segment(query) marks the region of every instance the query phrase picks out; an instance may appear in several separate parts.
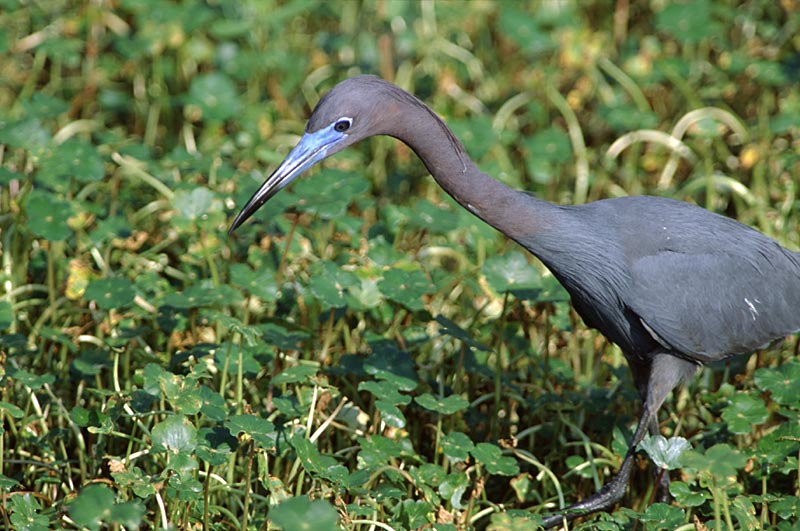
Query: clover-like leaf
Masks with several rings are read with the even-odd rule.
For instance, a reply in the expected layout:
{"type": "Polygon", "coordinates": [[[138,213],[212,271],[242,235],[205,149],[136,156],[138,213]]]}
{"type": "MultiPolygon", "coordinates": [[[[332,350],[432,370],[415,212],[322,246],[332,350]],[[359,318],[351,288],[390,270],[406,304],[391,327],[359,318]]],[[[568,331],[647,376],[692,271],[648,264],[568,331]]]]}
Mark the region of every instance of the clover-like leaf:
{"type": "Polygon", "coordinates": [[[755,425],[762,424],[767,420],[769,413],[763,401],[760,397],[744,393],[737,393],[731,397],[730,404],[725,407],[722,411],[722,417],[727,423],[729,428],[733,433],[740,434],[750,433],[755,425]]]}
{"type": "Polygon", "coordinates": [[[63,183],[73,179],[80,183],[87,183],[101,180],[104,176],[104,164],[94,145],[78,139],[72,138],[48,151],[41,163],[39,177],[51,187],[58,190],[64,188],[63,183]]]}
{"type": "Polygon", "coordinates": [[[145,512],[145,507],[138,502],[114,503],[114,492],[106,486],[101,484],[92,484],[82,489],[69,506],[69,515],[78,526],[86,527],[93,531],[98,531],[103,527],[111,527],[122,526],[129,529],[138,529],[145,512]]]}
{"type": "Polygon", "coordinates": [[[196,76],[192,81],[187,99],[187,103],[196,107],[200,112],[198,118],[208,121],[223,121],[233,117],[240,110],[241,105],[236,87],[228,76],[219,72],[213,72],[196,76]]]}
{"type": "Polygon", "coordinates": [[[369,181],[362,172],[348,172],[327,168],[322,171],[312,180],[300,180],[294,186],[293,191],[298,197],[310,199],[297,206],[299,210],[317,215],[324,219],[344,220],[347,206],[356,198],[368,191],[371,185],[369,181]]]}
{"type": "Polygon", "coordinates": [[[56,197],[52,194],[34,189],[29,195],[25,206],[27,217],[27,226],[36,235],[51,241],[61,241],[69,237],[72,231],[65,221],[72,215],[72,207],[69,203],[56,197]]]}
{"type": "Polygon", "coordinates": [[[325,308],[337,308],[345,306],[345,294],[347,289],[358,284],[359,280],[353,272],[342,270],[335,262],[325,261],[313,267],[309,286],[312,294],[322,303],[325,308]]]}
{"type": "Polygon", "coordinates": [[[676,2],[664,4],[664,8],[657,13],[655,19],[656,28],[670,34],[680,41],[686,43],[696,43],[705,38],[718,34],[719,24],[712,17],[712,4],[707,0],[695,0],[691,2],[676,2]]]}
{"type": "Polygon", "coordinates": [[[57,378],[52,374],[35,374],[24,369],[17,369],[9,366],[8,371],[8,375],[13,379],[27,386],[32,390],[37,390],[46,384],[53,384],[57,378]]]}
{"type": "Polygon", "coordinates": [[[231,284],[239,286],[243,288],[253,295],[265,301],[274,301],[280,296],[280,288],[277,282],[276,273],[274,270],[267,268],[253,269],[245,264],[232,264],[230,270],[231,280],[231,284]]]}
{"type": "Polygon", "coordinates": [[[650,505],[646,508],[644,514],[637,515],[641,521],[645,522],[648,529],[664,529],[669,530],[674,529],[684,523],[684,519],[685,511],[681,508],[672,506],[668,504],[656,502],[650,505]]]}
{"type": "Polygon", "coordinates": [[[233,415],[229,420],[224,423],[232,435],[237,436],[243,433],[255,440],[258,445],[264,448],[274,448],[277,437],[277,432],[273,423],[256,415],[250,414],[233,415]]]}
{"type": "Polygon", "coordinates": [[[10,514],[9,519],[13,528],[18,531],[46,531],[50,529],[49,525],[49,519],[46,515],[40,514],[41,506],[32,493],[25,493],[24,495],[8,496],[8,506],[10,510],[10,514]]]}
{"type": "Polygon", "coordinates": [[[773,399],[781,405],[790,406],[796,406],[800,405],[800,363],[796,360],[792,360],[776,368],[762,368],[755,371],[754,380],[757,386],[763,391],[770,392],[773,399]]]}
{"type": "Polygon", "coordinates": [[[317,367],[305,365],[299,365],[287,368],[282,371],[272,379],[272,384],[277,385],[302,382],[309,382],[313,380],[319,371],[317,367]]]}
{"type": "Polygon", "coordinates": [[[214,195],[209,189],[202,187],[197,187],[188,191],[182,190],[175,193],[173,201],[175,207],[183,218],[192,221],[196,221],[208,213],[212,206],[214,195]]]}
{"type": "Polygon", "coordinates": [[[337,525],[338,515],[335,509],[328,502],[320,500],[311,501],[307,496],[298,496],[287,500],[270,510],[269,515],[271,522],[285,531],[340,531],[337,525]]]}
{"type": "Polygon", "coordinates": [[[100,308],[106,310],[123,308],[129,306],[133,301],[136,295],[136,291],[132,282],[126,278],[106,278],[91,281],[86,288],[84,293],[84,297],[89,300],[95,301],[100,308]]]}
{"type": "Polygon", "coordinates": [[[424,308],[423,295],[433,292],[433,286],[423,272],[419,270],[413,270],[407,271],[403,269],[393,268],[385,272],[382,280],[378,282],[378,287],[385,297],[401,304],[411,310],[421,310],[424,308]]]}
{"type": "Polygon", "coordinates": [[[648,438],[639,443],[638,448],[645,451],[656,466],[668,470],[673,470],[681,467],[680,458],[684,451],[692,447],[687,440],[681,437],[672,437],[668,439],[661,435],[656,435],[648,438]]]}
{"type": "Polygon", "coordinates": [[[708,495],[703,491],[693,491],[687,483],[679,481],[672,481],[669,486],[669,491],[677,503],[682,506],[691,507],[697,507],[703,504],[708,497],[708,495]]]}
{"type": "Polygon", "coordinates": [[[737,470],[742,468],[746,465],[748,458],[737,450],[726,444],[717,444],[706,450],[704,455],[696,450],[691,450],[684,453],[682,457],[683,467],[694,469],[698,471],[707,473],[721,481],[726,478],[735,476],[737,470]]]}
{"type": "Polygon", "coordinates": [[[380,400],[396,405],[406,405],[411,401],[411,397],[400,393],[401,390],[405,390],[400,382],[389,380],[379,381],[370,380],[359,382],[358,391],[367,391],[371,393],[380,400]]]}
{"type": "Polygon", "coordinates": [[[518,251],[512,251],[499,255],[491,256],[485,260],[482,269],[487,281],[493,290],[498,293],[504,293],[516,290],[525,290],[536,289],[541,286],[541,279],[536,269],[532,267],[525,255],[518,251]]]}
{"type": "Polygon", "coordinates": [[[174,415],[169,417],[164,421],[157,424],[153,427],[151,434],[153,445],[175,453],[192,451],[197,445],[197,429],[184,417],[180,415],[174,415]]]}
{"type": "Polygon", "coordinates": [[[364,464],[367,467],[375,467],[382,466],[390,462],[394,458],[399,458],[405,454],[404,445],[409,441],[398,441],[379,435],[373,435],[371,436],[357,438],[361,449],[358,455],[359,462],[364,464]]]}
{"type": "Polygon", "coordinates": [[[474,444],[470,438],[465,434],[460,432],[453,432],[442,437],[441,442],[442,451],[452,462],[460,462],[464,461],[469,457],[469,453],[474,449],[474,444]]]}
{"type": "Polygon", "coordinates": [[[523,143],[529,153],[535,154],[537,158],[543,161],[555,163],[564,163],[569,161],[572,157],[572,149],[569,137],[562,129],[552,127],[536,133],[523,143]]]}
{"type": "Polygon", "coordinates": [[[415,402],[426,409],[445,415],[449,415],[462,410],[468,407],[469,403],[466,399],[459,395],[451,395],[444,398],[437,398],[428,392],[415,398],[415,402]]]}
{"type": "Polygon", "coordinates": [[[519,465],[513,458],[502,455],[502,450],[496,445],[489,443],[478,443],[470,452],[473,457],[487,469],[488,473],[509,476],[519,474],[519,465]]]}

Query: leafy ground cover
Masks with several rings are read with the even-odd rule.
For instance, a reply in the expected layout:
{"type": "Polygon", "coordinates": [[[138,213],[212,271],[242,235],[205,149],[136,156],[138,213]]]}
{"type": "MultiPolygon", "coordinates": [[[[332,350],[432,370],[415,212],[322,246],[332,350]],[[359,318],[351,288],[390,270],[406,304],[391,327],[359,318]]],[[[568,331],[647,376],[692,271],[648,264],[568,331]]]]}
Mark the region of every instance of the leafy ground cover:
{"type": "MultiPolygon", "coordinates": [[[[619,466],[640,407],[620,351],[579,322],[557,282],[535,260],[451,202],[408,149],[389,139],[374,139],[342,154],[277,196],[232,238],[226,235],[228,221],[300,135],[310,108],[337,81],[358,73],[376,73],[416,93],[446,119],[484,170],[513,186],[563,204],[643,192],[679,198],[740,219],[795,249],[800,247],[797,189],[800,172],[800,18],[791,0],[660,2],[327,2],[319,0],[166,3],[146,0],[80,2],[0,0],[0,279],[0,352],[2,363],[0,481],[3,525],[9,530],[85,529],[536,530],[537,515],[593,493],[619,466]]],[[[652,477],[643,460],[622,506],[573,527],[607,529],[795,529],[800,511],[800,368],[795,337],[774,349],[709,367],[662,411],[664,439],[651,439],[645,449],[672,477],[673,505],[652,503],[652,477]]]]}

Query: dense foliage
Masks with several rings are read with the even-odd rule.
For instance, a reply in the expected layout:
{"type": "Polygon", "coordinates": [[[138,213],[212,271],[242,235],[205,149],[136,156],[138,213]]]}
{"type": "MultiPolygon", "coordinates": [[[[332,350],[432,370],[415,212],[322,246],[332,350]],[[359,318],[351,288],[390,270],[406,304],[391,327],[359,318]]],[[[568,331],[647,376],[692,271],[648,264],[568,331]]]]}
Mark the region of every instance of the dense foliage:
{"type": "MultiPolygon", "coordinates": [[[[619,466],[640,407],[620,351],[579,321],[558,283],[535,259],[451,202],[407,148],[388,138],[373,139],[343,153],[283,191],[232,237],[225,230],[236,211],[296,141],[311,108],[335,82],[360,72],[380,75],[415,93],[446,119],[482,168],[504,182],[555,202],[572,203],[630,194],[656,194],[694,202],[752,225],[793,249],[800,247],[800,17],[796,0],[579,2],[241,0],[232,2],[117,0],[84,2],[0,0],[0,353],[2,360],[0,463],[3,526],[15,530],[96,529],[519,530],[537,529],[537,515],[593,493],[619,466]]],[[[711,366],[670,400],[662,413],[664,439],[652,439],[645,450],[671,471],[673,504],[651,503],[653,478],[644,458],[621,508],[585,520],[594,529],[793,529],[800,513],[800,368],[795,337],[773,349],[711,366]]]]}

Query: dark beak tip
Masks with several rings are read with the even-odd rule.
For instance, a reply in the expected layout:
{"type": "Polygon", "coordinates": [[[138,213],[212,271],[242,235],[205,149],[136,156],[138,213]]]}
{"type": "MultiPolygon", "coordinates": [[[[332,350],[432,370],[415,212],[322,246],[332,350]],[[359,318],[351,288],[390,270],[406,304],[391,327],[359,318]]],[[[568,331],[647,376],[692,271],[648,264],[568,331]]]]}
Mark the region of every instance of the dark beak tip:
{"type": "Polygon", "coordinates": [[[251,216],[247,215],[244,215],[244,210],[237,214],[233,221],[228,229],[227,234],[231,237],[235,231],[243,224],[245,220],[251,216]]]}
{"type": "Polygon", "coordinates": [[[250,204],[248,203],[236,216],[230,225],[227,232],[228,236],[232,236],[236,229],[240,227],[251,215],[253,211],[250,204]]]}

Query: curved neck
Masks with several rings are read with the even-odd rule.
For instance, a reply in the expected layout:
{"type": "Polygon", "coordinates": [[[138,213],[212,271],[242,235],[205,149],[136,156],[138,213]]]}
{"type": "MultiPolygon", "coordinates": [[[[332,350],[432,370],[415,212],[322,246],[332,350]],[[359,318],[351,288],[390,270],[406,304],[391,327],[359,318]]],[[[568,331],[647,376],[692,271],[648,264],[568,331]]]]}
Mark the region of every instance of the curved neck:
{"type": "Polygon", "coordinates": [[[404,92],[402,101],[393,101],[390,105],[395,107],[391,123],[384,126],[385,134],[395,137],[409,146],[423,162],[437,183],[462,206],[487,223],[514,239],[529,237],[542,225],[540,215],[547,206],[556,206],[513,189],[480,171],[466,152],[461,143],[443,121],[417,98],[404,92]],[[530,209],[534,202],[538,208],[530,209]],[[525,217],[519,215],[524,211],[525,217]]]}

